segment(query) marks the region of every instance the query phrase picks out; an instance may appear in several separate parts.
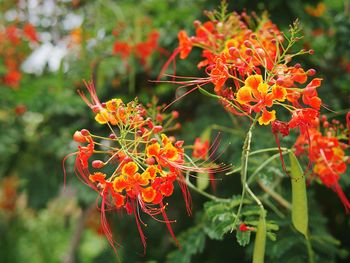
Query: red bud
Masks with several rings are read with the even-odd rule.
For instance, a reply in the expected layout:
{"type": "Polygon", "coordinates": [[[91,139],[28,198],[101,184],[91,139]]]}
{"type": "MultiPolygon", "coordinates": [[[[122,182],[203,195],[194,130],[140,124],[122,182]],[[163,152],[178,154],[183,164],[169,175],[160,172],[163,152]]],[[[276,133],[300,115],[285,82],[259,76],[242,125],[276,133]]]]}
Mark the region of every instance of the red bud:
{"type": "Polygon", "coordinates": [[[98,168],[102,168],[105,164],[100,160],[94,160],[92,163],[92,167],[98,169],[98,168]]]}

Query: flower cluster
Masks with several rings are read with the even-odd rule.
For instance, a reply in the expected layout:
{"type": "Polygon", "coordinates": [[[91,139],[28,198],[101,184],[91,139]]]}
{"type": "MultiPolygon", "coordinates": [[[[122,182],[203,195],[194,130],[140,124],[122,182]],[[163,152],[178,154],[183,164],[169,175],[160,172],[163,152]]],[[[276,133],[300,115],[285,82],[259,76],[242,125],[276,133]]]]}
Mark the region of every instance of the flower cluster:
{"type": "Polygon", "coordinates": [[[313,165],[312,176],[318,179],[327,187],[331,188],[337,193],[343,204],[347,212],[350,212],[350,203],[343,192],[338,182],[341,174],[344,174],[347,169],[347,163],[349,163],[350,158],[346,154],[345,150],[349,148],[346,131],[343,125],[338,122],[340,121],[334,120],[330,124],[326,117],[322,115],[322,125],[324,129],[323,133],[321,132],[319,122],[315,122],[313,128],[308,129],[308,135],[302,134],[299,136],[295,144],[296,155],[306,154],[313,165]]]}
{"type": "Polygon", "coordinates": [[[85,129],[75,132],[73,137],[75,141],[81,143],[76,154],[75,170],[82,181],[98,192],[102,199],[101,208],[101,221],[103,230],[112,246],[115,244],[105,216],[105,211],[124,209],[127,213],[135,216],[136,222],[144,247],[146,247],[146,240],[142,230],[142,224],[144,224],[140,218],[140,210],[159,221],[165,222],[170,233],[176,241],[171,225],[165,211],[167,205],[163,200],[173,194],[175,181],[179,185],[184,197],[188,213],[191,214],[190,201],[190,196],[187,188],[185,174],[192,172],[217,172],[227,168],[212,165],[205,163],[205,168],[201,168],[184,152],[183,141],[176,140],[174,136],[167,136],[166,132],[179,128],[179,124],[174,122],[178,117],[178,112],[165,113],[161,112],[163,106],[156,106],[156,100],[145,107],[138,103],[137,99],[126,104],[120,99],[112,99],[104,103],[99,102],[93,83],[86,83],[91,99],[89,100],[82,91],[78,92],[95,114],[95,120],[99,123],[108,127],[110,134],[105,137],[96,135],[85,129]],[[160,220],[157,215],[162,216],[160,220]]]}
{"type": "MultiPolygon", "coordinates": [[[[214,86],[215,96],[219,98],[224,107],[234,114],[250,116],[254,113],[259,115],[258,121],[260,125],[268,125],[279,120],[278,111],[290,112],[291,119],[283,125],[289,129],[299,127],[304,131],[318,116],[322,102],[318,96],[317,89],[321,84],[322,79],[318,78],[309,79],[316,73],[314,69],[305,70],[299,63],[291,65],[292,59],[296,56],[304,54],[313,54],[312,50],[301,50],[296,53],[291,53],[291,47],[301,38],[297,36],[299,31],[297,21],[290,27],[290,37],[285,36],[271,20],[264,14],[258,18],[254,13],[251,17],[245,13],[240,14],[234,13],[222,15],[226,12],[206,12],[209,20],[203,23],[195,20],[194,24],[196,29],[194,36],[190,36],[184,31],[178,32],[179,45],[171,59],[178,53],[181,59],[186,59],[194,47],[201,48],[203,60],[198,63],[198,68],[205,68],[206,77],[187,80],[175,80],[175,82],[186,86],[194,86],[198,88],[210,83],[214,86]]],[[[165,67],[169,66],[169,60],[165,67]]]]}
{"type": "Polygon", "coordinates": [[[148,70],[148,65],[150,57],[157,51],[161,50],[158,45],[159,33],[156,29],[149,30],[145,30],[144,26],[150,22],[149,19],[145,19],[138,21],[137,25],[141,27],[142,25],[142,35],[135,35],[135,33],[126,34],[125,25],[119,23],[117,29],[114,30],[113,34],[118,39],[114,42],[113,49],[113,54],[118,55],[126,62],[128,61],[131,56],[135,56],[143,67],[148,70]]]}
{"type": "Polygon", "coordinates": [[[28,43],[38,43],[38,38],[35,27],[31,23],[27,23],[21,28],[14,24],[4,27],[0,27],[0,56],[3,57],[4,67],[5,65],[6,70],[5,74],[1,77],[4,84],[10,87],[14,88],[18,88],[21,77],[20,67],[21,63],[25,58],[25,50],[28,49],[28,43]]]}

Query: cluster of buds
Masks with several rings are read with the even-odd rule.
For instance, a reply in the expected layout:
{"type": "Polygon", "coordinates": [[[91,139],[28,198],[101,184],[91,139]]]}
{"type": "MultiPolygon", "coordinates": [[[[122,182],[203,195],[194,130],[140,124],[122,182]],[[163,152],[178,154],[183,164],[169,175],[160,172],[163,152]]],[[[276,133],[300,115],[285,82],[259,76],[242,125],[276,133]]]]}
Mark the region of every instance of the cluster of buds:
{"type": "Polygon", "coordinates": [[[102,199],[101,206],[101,218],[102,228],[113,248],[115,243],[105,217],[105,211],[125,209],[128,214],[135,216],[136,222],[144,248],[146,247],[146,240],[142,230],[144,224],[140,218],[140,210],[159,221],[165,222],[170,233],[176,242],[171,225],[173,221],[169,220],[165,212],[167,204],[164,199],[172,195],[174,190],[174,183],[178,183],[184,197],[188,213],[191,214],[190,198],[185,175],[190,173],[217,172],[227,169],[229,167],[212,165],[212,161],[204,162],[205,168],[199,166],[184,151],[183,141],[176,140],[174,136],[166,136],[167,132],[179,128],[179,124],[175,122],[179,114],[175,111],[168,113],[162,112],[163,106],[156,106],[155,102],[143,106],[136,99],[126,104],[120,99],[112,99],[104,103],[99,102],[93,83],[89,82],[86,86],[90,94],[91,100],[86,97],[83,92],[79,91],[81,96],[95,114],[95,120],[99,123],[108,127],[109,133],[106,137],[94,134],[85,129],[75,132],[73,137],[75,141],[81,143],[76,154],[75,169],[79,177],[85,183],[98,192],[102,199]]]}
{"type": "Polygon", "coordinates": [[[320,181],[326,186],[334,190],[341,200],[347,212],[350,212],[350,204],[339,184],[340,175],[345,173],[347,169],[347,165],[350,161],[350,157],[346,155],[346,151],[349,147],[348,140],[348,130],[337,119],[330,122],[327,120],[326,116],[322,116],[321,121],[323,132],[321,131],[320,122],[314,122],[314,127],[308,130],[308,135],[302,134],[299,136],[295,144],[295,150],[297,155],[307,155],[310,161],[313,165],[312,176],[320,181]]]}
{"type": "Polygon", "coordinates": [[[14,24],[3,27],[0,24],[0,56],[3,57],[4,64],[6,68],[6,72],[2,77],[2,82],[6,85],[13,88],[17,88],[21,79],[21,75],[20,68],[21,62],[26,58],[25,51],[28,47],[28,43],[38,43],[38,38],[35,27],[31,23],[27,23],[21,28],[14,24]]]}
{"type": "MultiPolygon", "coordinates": [[[[203,23],[195,20],[194,24],[196,29],[194,36],[190,36],[184,31],[178,32],[179,45],[171,59],[173,59],[178,53],[181,59],[186,59],[194,47],[202,49],[203,60],[199,62],[198,67],[205,68],[206,77],[189,80],[179,80],[174,82],[187,86],[194,85],[196,89],[209,83],[214,86],[214,92],[226,109],[236,115],[250,116],[255,113],[259,115],[258,121],[260,125],[268,125],[279,120],[276,111],[280,109],[290,113],[291,117],[284,125],[288,130],[299,126],[302,130],[307,129],[318,116],[322,102],[318,96],[317,89],[321,84],[322,79],[318,78],[309,79],[316,73],[314,69],[305,70],[299,63],[292,65],[292,59],[298,55],[307,54],[312,54],[314,50],[301,50],[295,53],[291,53],[291,47],[301,38],[297,36],[299,31],[297,21],[290,28],[290,37],[285,36],[268,18],[265,14],[258,18],[255,13],[250,16],[244,12],[240,14],[234,13],[222,15],[222,12],[207,12],[209,20],[203,23]]],[[[164,69],[169,65],[168,61],[164,69]]]]}

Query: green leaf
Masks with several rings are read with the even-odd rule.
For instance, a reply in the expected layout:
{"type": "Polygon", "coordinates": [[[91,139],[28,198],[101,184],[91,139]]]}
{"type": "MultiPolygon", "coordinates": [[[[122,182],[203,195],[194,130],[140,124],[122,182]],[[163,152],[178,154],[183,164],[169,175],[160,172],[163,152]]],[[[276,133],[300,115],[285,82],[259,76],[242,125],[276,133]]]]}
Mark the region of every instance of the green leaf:
{"type": "Polygon", "coordinates": [[[297,231],[301,232],[307,239],[308,225],[308,210],[306,189],[305,178],[301,167],[294,153],[290,151],[289,155],[291,164],[291,173],[292,195],[292,222],[297,231]]]}
{"type": "Polygon", "coordinates": [[[239,244],[240,245],[244,247],[245,246],[249,244],[250,242],[251,231],[242,231],[238,230],[236,233],[236,237],[237,241],[239,244]]]}
{"type": "Polygon", "coordinates": [[[167,263],[190,263],[192,256],[203,251],[205,244],[205,234],[201,225],[197,225],[197,226],[190,228],[186,231],[181,234],[178,239],[181,245],[181,249],[177,249],[167,255],[167,263]]]}

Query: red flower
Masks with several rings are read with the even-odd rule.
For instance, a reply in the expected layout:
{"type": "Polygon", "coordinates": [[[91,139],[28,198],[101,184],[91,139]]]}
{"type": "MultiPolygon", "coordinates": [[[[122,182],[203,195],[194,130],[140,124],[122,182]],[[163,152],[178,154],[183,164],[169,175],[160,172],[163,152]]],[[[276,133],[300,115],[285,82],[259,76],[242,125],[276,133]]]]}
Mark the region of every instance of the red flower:
{"type": "Polygon", "coordinates": [[[314,176],[320,179],[323,184],[335,191],[341,200],[347,212],[350,212],[350,204],[339,184],[340,175],[344,173],[347,169],[346,162],[347,158],[345,154],[344,147],[346,147],[339,142],[338,138],[334,137],[329,131],[326,132],[327,136],[323,136],[320,131],[315,128],[309,129],[307,134],[301,134],[295,143],[296,154],[300,155],[306,153],[307,153],[310,161],[314,166],[312,171],[314,176]]]}
{"type": "Polygon", "coordinates": [[[207,157],[209,149],[209,140],[205,140],[203,143],[201,138],[196,138],[194,144],[194,148],[192,154],[192,155],[194,158],[203,159],[207,159],[207,157]]]}
{"type": "Polygon", "coordinates": [[[179,46],[180,58],[182,59],[184,59],[188,56],[192,49],[193,44],[189,37],[188,37],[186,32],[182,30],[183,31],[179,31],[178,36],[179,42],[179,46]]]}
{"type": "Polygon", "coordinates": [[[8,39],[12,44],[16,45],[20,44],[21,40],[20,39],[20,32],[18,28],[14,25],[11,25],[6,28],[6,34],[8,39]]]}
{"type": "Polygon", "coordinates": [[[16,70],[12,70],[12,71],[7,72],[3,80],[5,85],[7,85],[11,87],[16,88],[19,86],[19,83],[21,79],[21,74],[20,72],[16,70]]]}
{"type": "Polygon", "coordinates": [[[117,41],[114,43],[113,50],[113,54],[117,54],[121,55],[122,59],[125,59],[129,57],[132,51],[132,49],[130,45],[126,42],[121,42],[117,41]]]}
{"type": "Polygon", "coordinates": [[[37,33],[35,28],[32,24],[28,23],[27,22],[24,26],[23,31],[24,36],[28,38],[30,41],[34,42],[38,42],[38,38],[37,33]]]}

